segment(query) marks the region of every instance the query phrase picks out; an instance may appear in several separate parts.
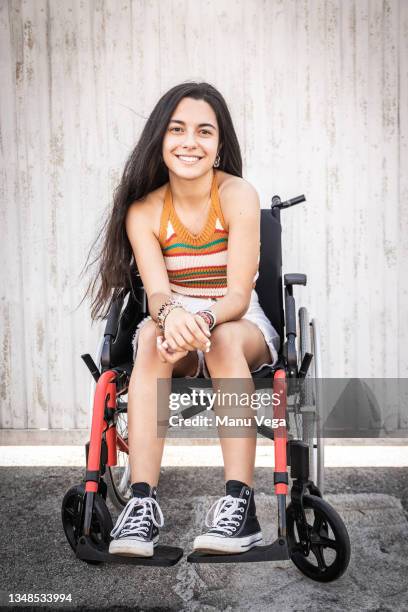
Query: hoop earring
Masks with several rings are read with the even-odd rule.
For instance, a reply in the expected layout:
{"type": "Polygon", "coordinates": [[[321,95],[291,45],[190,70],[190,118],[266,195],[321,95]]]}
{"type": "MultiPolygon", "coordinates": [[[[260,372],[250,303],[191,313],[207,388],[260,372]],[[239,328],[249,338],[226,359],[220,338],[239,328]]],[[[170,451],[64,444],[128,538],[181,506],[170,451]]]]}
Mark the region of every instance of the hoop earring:
{"type": "Polygon", "coordinates": [[[218,168],[220,164],[220,157],[218,153],[217,155],[214,162],[213,166],[214,168],[218,168]]]}

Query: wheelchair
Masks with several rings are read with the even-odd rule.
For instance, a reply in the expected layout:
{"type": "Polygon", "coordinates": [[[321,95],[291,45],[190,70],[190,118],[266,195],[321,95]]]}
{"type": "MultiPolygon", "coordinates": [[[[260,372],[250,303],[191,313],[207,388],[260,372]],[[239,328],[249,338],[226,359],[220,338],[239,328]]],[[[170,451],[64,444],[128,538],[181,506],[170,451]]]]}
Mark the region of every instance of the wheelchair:
{"type": "MultiPolygon", "coordinates": [[[[255,287],[262,308],[281,338],[279,358],[273,369],[265,367],[251,375],[257,389],[268,381],[281,400],[273,409],[274,417],[283,424],[276,428],[258,424],[257,433],[273,441],[275,458],[274,485],[278,509],[277,539],[268,545],[258,546],[239,554],[216,554],[193,552],[186,557],[190,563],[228,563],[291,560],[302,573],[314,581],[329,582],[337,579],[346,571],[350,558],[350,542],[346,527],[338,513],[323,499],[324,481],[324,442],[321,429],[321,394],[318,380],[322,378],[319,329],[315,318],[310,319],[306,307],[299,308],[297,317],[293,287],[306,284],[306,274],[285,274],[282,283],[281,211],[305,201],[304,195],[283,202],[276,194],[269,209],[261,209],[261,246],[258,278],[255,287]],[[285,502],[290,488],[290,503],[285,502]]],[[[107,497],[121,511],[131,496],[129,454],[127,431],[127,391],[133,365],[132,339],[138,324],[148,314],[146,297],[140,277],[132,264],[132,287],[124,287],[110,306],[103,336],[100,341],[95,362],[89,353],[81,356],[92,376],[91,391],[91,426],[90,441],[85,445],[86,469],[82,483],[67,490],[62,502],[62,524],[67,539],[77,558],[93,565],[105,562],[137,565],[172,566],[180,560],[184,552],[181,548],[161,545],[155,547],[153,558],[110,555],[108,551],[113,521],[106,504],[107,497]]],[[[206,408],[188,406],[181,413],[183,418],[189,418],[206,408]]],[[[189,382],[211,384],[209,380],[197,378],[189,382]]],[[[177,388],[178,378],[172,377],[172,391],[177,388]]]]}

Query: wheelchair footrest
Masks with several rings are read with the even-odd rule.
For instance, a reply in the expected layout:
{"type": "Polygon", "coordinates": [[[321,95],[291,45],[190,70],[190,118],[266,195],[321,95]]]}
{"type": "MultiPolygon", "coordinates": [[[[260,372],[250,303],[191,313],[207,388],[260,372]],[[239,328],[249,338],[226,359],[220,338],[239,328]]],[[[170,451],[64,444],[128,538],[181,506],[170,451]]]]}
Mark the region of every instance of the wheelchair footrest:
{"type": "Polygon", "coordinates": [[[241,553],[227,554],[208,553],[200,552],[194,552],[187,556],[187,561],[193,563],[228,563],[251,562],[258,562],[282,560],[289,560],[290,556],[286,538],[279,538],[269,545],[255,547],[246,552],[241,553]]]}
{"type": "Polygon", "coordinates": [[[93,561],[109,563],[126,564],[150,566],[173,566],[180,560],[183,555],[183,549],[175,547],[165,546],[160,545],[154,548],[154,555],[151,557],[141,557],[120,555],[110,554],[108,548],[96,545],[88,536],[81,536],[77,544],[76,553],[77,558],[86,561],[93,561]]]}

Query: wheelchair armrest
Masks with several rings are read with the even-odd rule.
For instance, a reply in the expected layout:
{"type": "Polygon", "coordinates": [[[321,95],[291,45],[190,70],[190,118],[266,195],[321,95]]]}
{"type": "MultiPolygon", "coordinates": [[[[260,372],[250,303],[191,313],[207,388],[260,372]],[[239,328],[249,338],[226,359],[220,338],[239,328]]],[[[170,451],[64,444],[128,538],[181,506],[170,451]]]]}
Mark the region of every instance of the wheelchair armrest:
{"type": "Polygon", "coordinates": [[[304,285],[304,287],[307,283],[307,278],[305,274],[295,273],[284,274],[284,285],[286,286],[299,285],[304,285]]]}

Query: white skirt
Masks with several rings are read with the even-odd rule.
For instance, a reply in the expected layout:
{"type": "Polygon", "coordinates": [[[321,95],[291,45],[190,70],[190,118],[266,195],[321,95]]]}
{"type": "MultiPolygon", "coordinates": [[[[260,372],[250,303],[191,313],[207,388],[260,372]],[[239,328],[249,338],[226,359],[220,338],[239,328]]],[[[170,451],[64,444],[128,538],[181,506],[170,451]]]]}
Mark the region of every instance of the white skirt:
{"type": "MultiPolygon", "coordinates": [[[[246,313],[242,318],[247,319],[255,323],[262,333],[270,352],[271,358],[270,363],[266,363],[251,371],[252,374],[267,366],[272,369],[278,361],[278,353],[280,346],[280,337],[265,314],[259,302],[258,296],[254,288],[252,289],[250,305],[246,313]]],[[[203,298],[186,296],[172,291],[172,296],[176,299],[180,301],[189,312],[194,313],[209,307],[218,300],[214,298],[203,298]]],[[[208,379],[211,378],[206,367],[203,351],[197,349],[198,359],[198,365],[196,373],[192,376],[185,376],[185,378],[196,378],[201,375],[208,379]]],[[[149,315],[142,320],[138,325],[132,340],[133,354],[133,361],[136,357],[139,333],[141,328],[152,317],[149,315]]]]}

